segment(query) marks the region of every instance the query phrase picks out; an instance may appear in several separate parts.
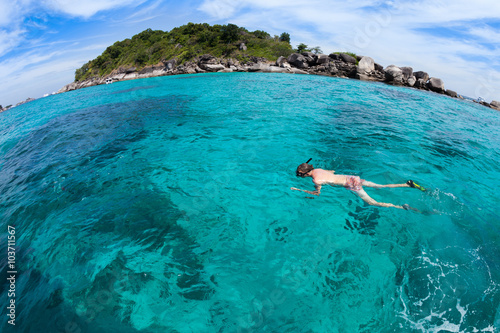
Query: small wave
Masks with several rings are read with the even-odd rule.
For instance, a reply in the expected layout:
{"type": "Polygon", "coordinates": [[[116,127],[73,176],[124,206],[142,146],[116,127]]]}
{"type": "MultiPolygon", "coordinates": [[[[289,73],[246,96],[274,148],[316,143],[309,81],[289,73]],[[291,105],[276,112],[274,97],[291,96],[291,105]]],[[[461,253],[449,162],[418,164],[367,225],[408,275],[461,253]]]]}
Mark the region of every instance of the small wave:
{"type": "Polygon", "coordinates": [[[400,282],[397,293],[401,309],[398,316],[404,320],[400,325],[412,330],[423,332],[439,332],[443,331],[456,332],[485,332],[489,331],[494,320],[489,312],[483,310],[489,306],[492,298],[483,297],[496,292],[497,284],[493,281],[487,262],[483,259],[478,250],[472,250],[456,247],[448,247],[440,250],[421,249],[420,254],[412,259],[401,274],[400,282]]]}

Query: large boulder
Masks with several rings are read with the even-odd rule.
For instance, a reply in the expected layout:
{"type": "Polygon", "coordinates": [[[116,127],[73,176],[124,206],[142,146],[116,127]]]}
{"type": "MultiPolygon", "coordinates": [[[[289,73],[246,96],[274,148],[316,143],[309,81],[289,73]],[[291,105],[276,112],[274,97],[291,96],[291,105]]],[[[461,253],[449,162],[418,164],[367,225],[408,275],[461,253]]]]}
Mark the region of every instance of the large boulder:
{"type": "Polygon", "coordinates": [[[225,66],[221,64],[200,64],[199,67],[207,71],[212,72],[217,72],[222,70],[225,69],[225,66]]]}
{"type": "Polygon", "coordinates": [[[136,67],[120,67],[117,69],[117,73],[120,74],[128,74],[136,72],[136,67]]]}
{"type": "Polygon", "coordinates": [[[408,78],[407,82],[408,86],[413,87],[415,84],[417,80],[416,80],[415,76],[410,76],[412,77],[408,78]]]}
{"type": "Polygon", "coordinates": [[[319,65],[321,65],[329,62],[330,60],[329,56],[325,54],[318,54],[317,57],[316,63],[319,65]]]}
{"type": "Polygon", "coordinates": [[[312,52],[303,52],[302,54],[306,60],[308,64],[308,65],[312,66],[316,64],[317,55],[312,52]]]}
{"type": "Polygon", "coordinates": [[[176,60],[175,59],[172,59],[168,60],[163,62],[163,63],[165,67],[166,70],[172,70],[174,69],[176,64],[176,60]]]}
{"type": "Polygon", "coordinates": [[[413,76],[413,71],[412,67],[401,67],[402,72],[403,76],[403,80],[406,82],[407,82],[409,78],[413,76]]]}
{"type": "Polygon", "coordinates": [[[287,59],[285,57],[281,56],[276,60],[276,66],[281,67],[285,67],[285,63],[287,63],[287,59]]]}
{"type": "Polygon", "coordinates": [[[426,80],[425,82],[424,80],[420,78],[421,79],[416,79],[416,81],[414,85],[414,88],[422,89],[426,89],[427,88],[426,84],[426,80]]]}
{"type": "Polygon", "coordinates": [[[427,85],[429,89],[430,90],[439,93],[444,93],[445,89],[444,88],[444,84],[442,80],[438,78],[431,77],[428,82],[427,85]]]}
{"type": "Polygon", "coordinates": [[[375,69],[375,64],[374,60],[370,57],[365,56],[361,58],[357,67],[357,72],[360,74],[368,74],[374,71],[375,69]]]}
{"type": "Polygon", "coordinates": [[[490,103],[490,107],[491,107],[497,110],[500,110],[500,102],[494,100],[490,103]]]}
{"type": "Polygon", "coordinates": [[[249,73],[250,72],[268,72],[270,71],[269,67],[271,67],[267,64],[261,63],[257,63],[248,68],[249,73]]]}
{"type": "Polygon", "coordinates": [[[75,82],[71,82],[73,83],[70,83],[61,88],[57,93],[61,93],[71,91],[77,89],[78,84],[75,82]]]}
{"type": "Polygon", "coordinates": [[[298,68],[309,68],[308,63],[305,57],[302,55],[298,53],[293,53],[287,59],[290,64],[298,68]]]}
{"type": "Polygon", "coordinates": [[[333,60],[341,60],[340,56],[338,55],[340,54],[335,53],[331,53],[330,55],[329,53],[329,58],[331,58],[333,60]]]}
{"type": "Polygon", "coordinates": [[[455,91],[448,89],[446,89],[445,94],[451,97],[456,98],[458,97],[457,91],[456,93],[455,91]]]}
{"type": "MultiPolygon", "coordinates": [[[[227,67],[219,63],[221,62],[215,57],[209,54],[204,54],[199,58],[198,62],[198,66],[202,69],[206,71],[212,72],[216,72],[222,70],[227,67]]],[[[186,70],[186,68],[182,67],[184,68],[178,68],[179,71],[182,72],[186,70]]],[[[195,70],[195,67],[193,67],[193,70],[195,70]]]]}
{"type": "Polygon", "coordinates": [[[421,79],[425,82],[427,82],[429,79],[429,74],[425,72],[421,71],[416,71],[418,72],[414,72],[413,74],[417,80],[421,79]]]}
{"type": "Polygon", "coordinates": [[[243,51],[247,51],[247,45],[246,47],[245,43],[241,42],[243,43],[240,43],[239,48],[239,50],[243,51]]]}
{"type": "Polygon", "coordinates": [[[387,82],[395,84],[402,84],[403,80],[403,73],[402,69],[394,65],[389,65],[385,70],[385,78],[387,82]]]}
{"type": "Polygon", "coordinates": [[[215,64],[219,63],[218,59],[215,57],[209,54],[205,54],[201,56],[200,57],[198,61],[199,64],[215,64]]]}
{"type": "Polygon", "coordinates": [[[342,61],[347,63],[356,64],[357,61],[356,58],[353,57],[349,55],[344,53],[340,53],[339,56],[342,61]]]}

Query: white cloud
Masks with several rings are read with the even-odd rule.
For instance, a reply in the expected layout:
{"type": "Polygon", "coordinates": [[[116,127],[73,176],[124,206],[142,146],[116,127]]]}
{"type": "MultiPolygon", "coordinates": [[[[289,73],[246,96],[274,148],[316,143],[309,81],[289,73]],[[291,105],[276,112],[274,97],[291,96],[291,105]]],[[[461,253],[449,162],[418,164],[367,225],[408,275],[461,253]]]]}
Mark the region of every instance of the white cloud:
{"type": "Polygon", "coordinates": [[[50,0],[46,2],[48,7],[56,11],[62,12],[69,15],[79,17],[88,18],[92,16],[101,11],[119,8],[128,6],[133,5],[134,7],[138,6],[146,0],[141,1],[137,0],[88,0],[84,1],[66,0],[50,0]]]}
{"type": "Polygon", "coordinates": [[[75,69],[80,67],[84,63],[90,59],[95,58],[108,45],[100,44],[85,45],[78,47],[72,42],[68,42],[66,48],[60,48],[55,51],[50,51],[51,47],[48,47],[27,52],[22,57],[22,62],[18,59],[12,58],[0,63],[0,72],[5,79],[0,80],[0,92],[5,96],[1,96],[0,103],[1,105],[15,104],[20,101],[24,100],[28,97],[38,98],[44,94],[59,90],[66,84],[72,82],[74,78],[75,69]]]}
{"type": "Polygon", "coordinates": [[[489,27],[476,27],[469,29],[469,33],[485,41],[496,44],[500,45],[500,32],[489,27]]]}
{"type": "Polygon", "coordinates": [[[8,31],[4,30],[0,30],[0,57],[7,53],[8,52],[15,47],[19,45],[20,42],[25,31],[21,30],[8,31]]]}
{"type": "Polygon", "coordinates": [[[240,6],[236,1],[228,0],[206,0],[198,9],[205,12],[209,15],[218,19],[224,19],[228,18],[233,15],[240,6]]]}

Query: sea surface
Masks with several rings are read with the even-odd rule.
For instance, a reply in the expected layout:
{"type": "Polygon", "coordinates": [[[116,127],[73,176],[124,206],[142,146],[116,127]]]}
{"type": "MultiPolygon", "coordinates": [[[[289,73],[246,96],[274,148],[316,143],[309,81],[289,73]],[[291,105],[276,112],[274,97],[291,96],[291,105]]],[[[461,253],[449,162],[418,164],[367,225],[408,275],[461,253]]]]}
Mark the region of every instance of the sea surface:
{"type": "Polygon", "coordinates": [[[15,228],[15,297],[9,296],[10,283],[4,277],[0,286],[0,332],[413,332],[496,332],[500,330],[500,112],[476,104],[427,92],[353,80],[305,75],[242,73],[221,73],[151,78],[92,87],[36,100],[0,114],[0,269],[5,277],[11,269],[7,254],[8,226],[15,228]],[[311,158],[313,166],[363,178],[379,184],[404,183],[411,179],[429,190],[425,192],[410,188],[365,189],[376,201],[415,206],[424,213],[368,206],[347,188],[325,186],[318,198],[289,188],[314,189],[311,178],[296,178],[294,169],[311,158]],[[8,323],[8,304],[15,299],[15,327],[8,323]]]}

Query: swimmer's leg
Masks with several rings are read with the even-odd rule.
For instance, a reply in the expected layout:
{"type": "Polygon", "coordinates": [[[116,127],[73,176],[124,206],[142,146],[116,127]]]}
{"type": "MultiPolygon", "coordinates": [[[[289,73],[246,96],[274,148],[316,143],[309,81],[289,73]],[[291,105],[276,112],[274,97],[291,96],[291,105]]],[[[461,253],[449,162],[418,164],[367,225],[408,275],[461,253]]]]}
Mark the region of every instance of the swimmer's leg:
{"type": "Polygon", "coordinates": [[[375,188],[391,188],[406,187],[410,187],[410,185],[405,183],[406,184],[390,184],[384,185],[378,184],[368,181],[364,180],[366,181],[363,181],[362,186],[365,186],[375,188]]]}
{"type": "Polygon", "coordinates": [[[365,202],[370,205],[381,207],[392,207],[402,209],[406,209],[402,206],[398,206],[390,203],[381,203],[376,201],[367,194],[364,190],[365,189],[361,189],[358,191],[352,191],[357,195],[365,202]]]}

